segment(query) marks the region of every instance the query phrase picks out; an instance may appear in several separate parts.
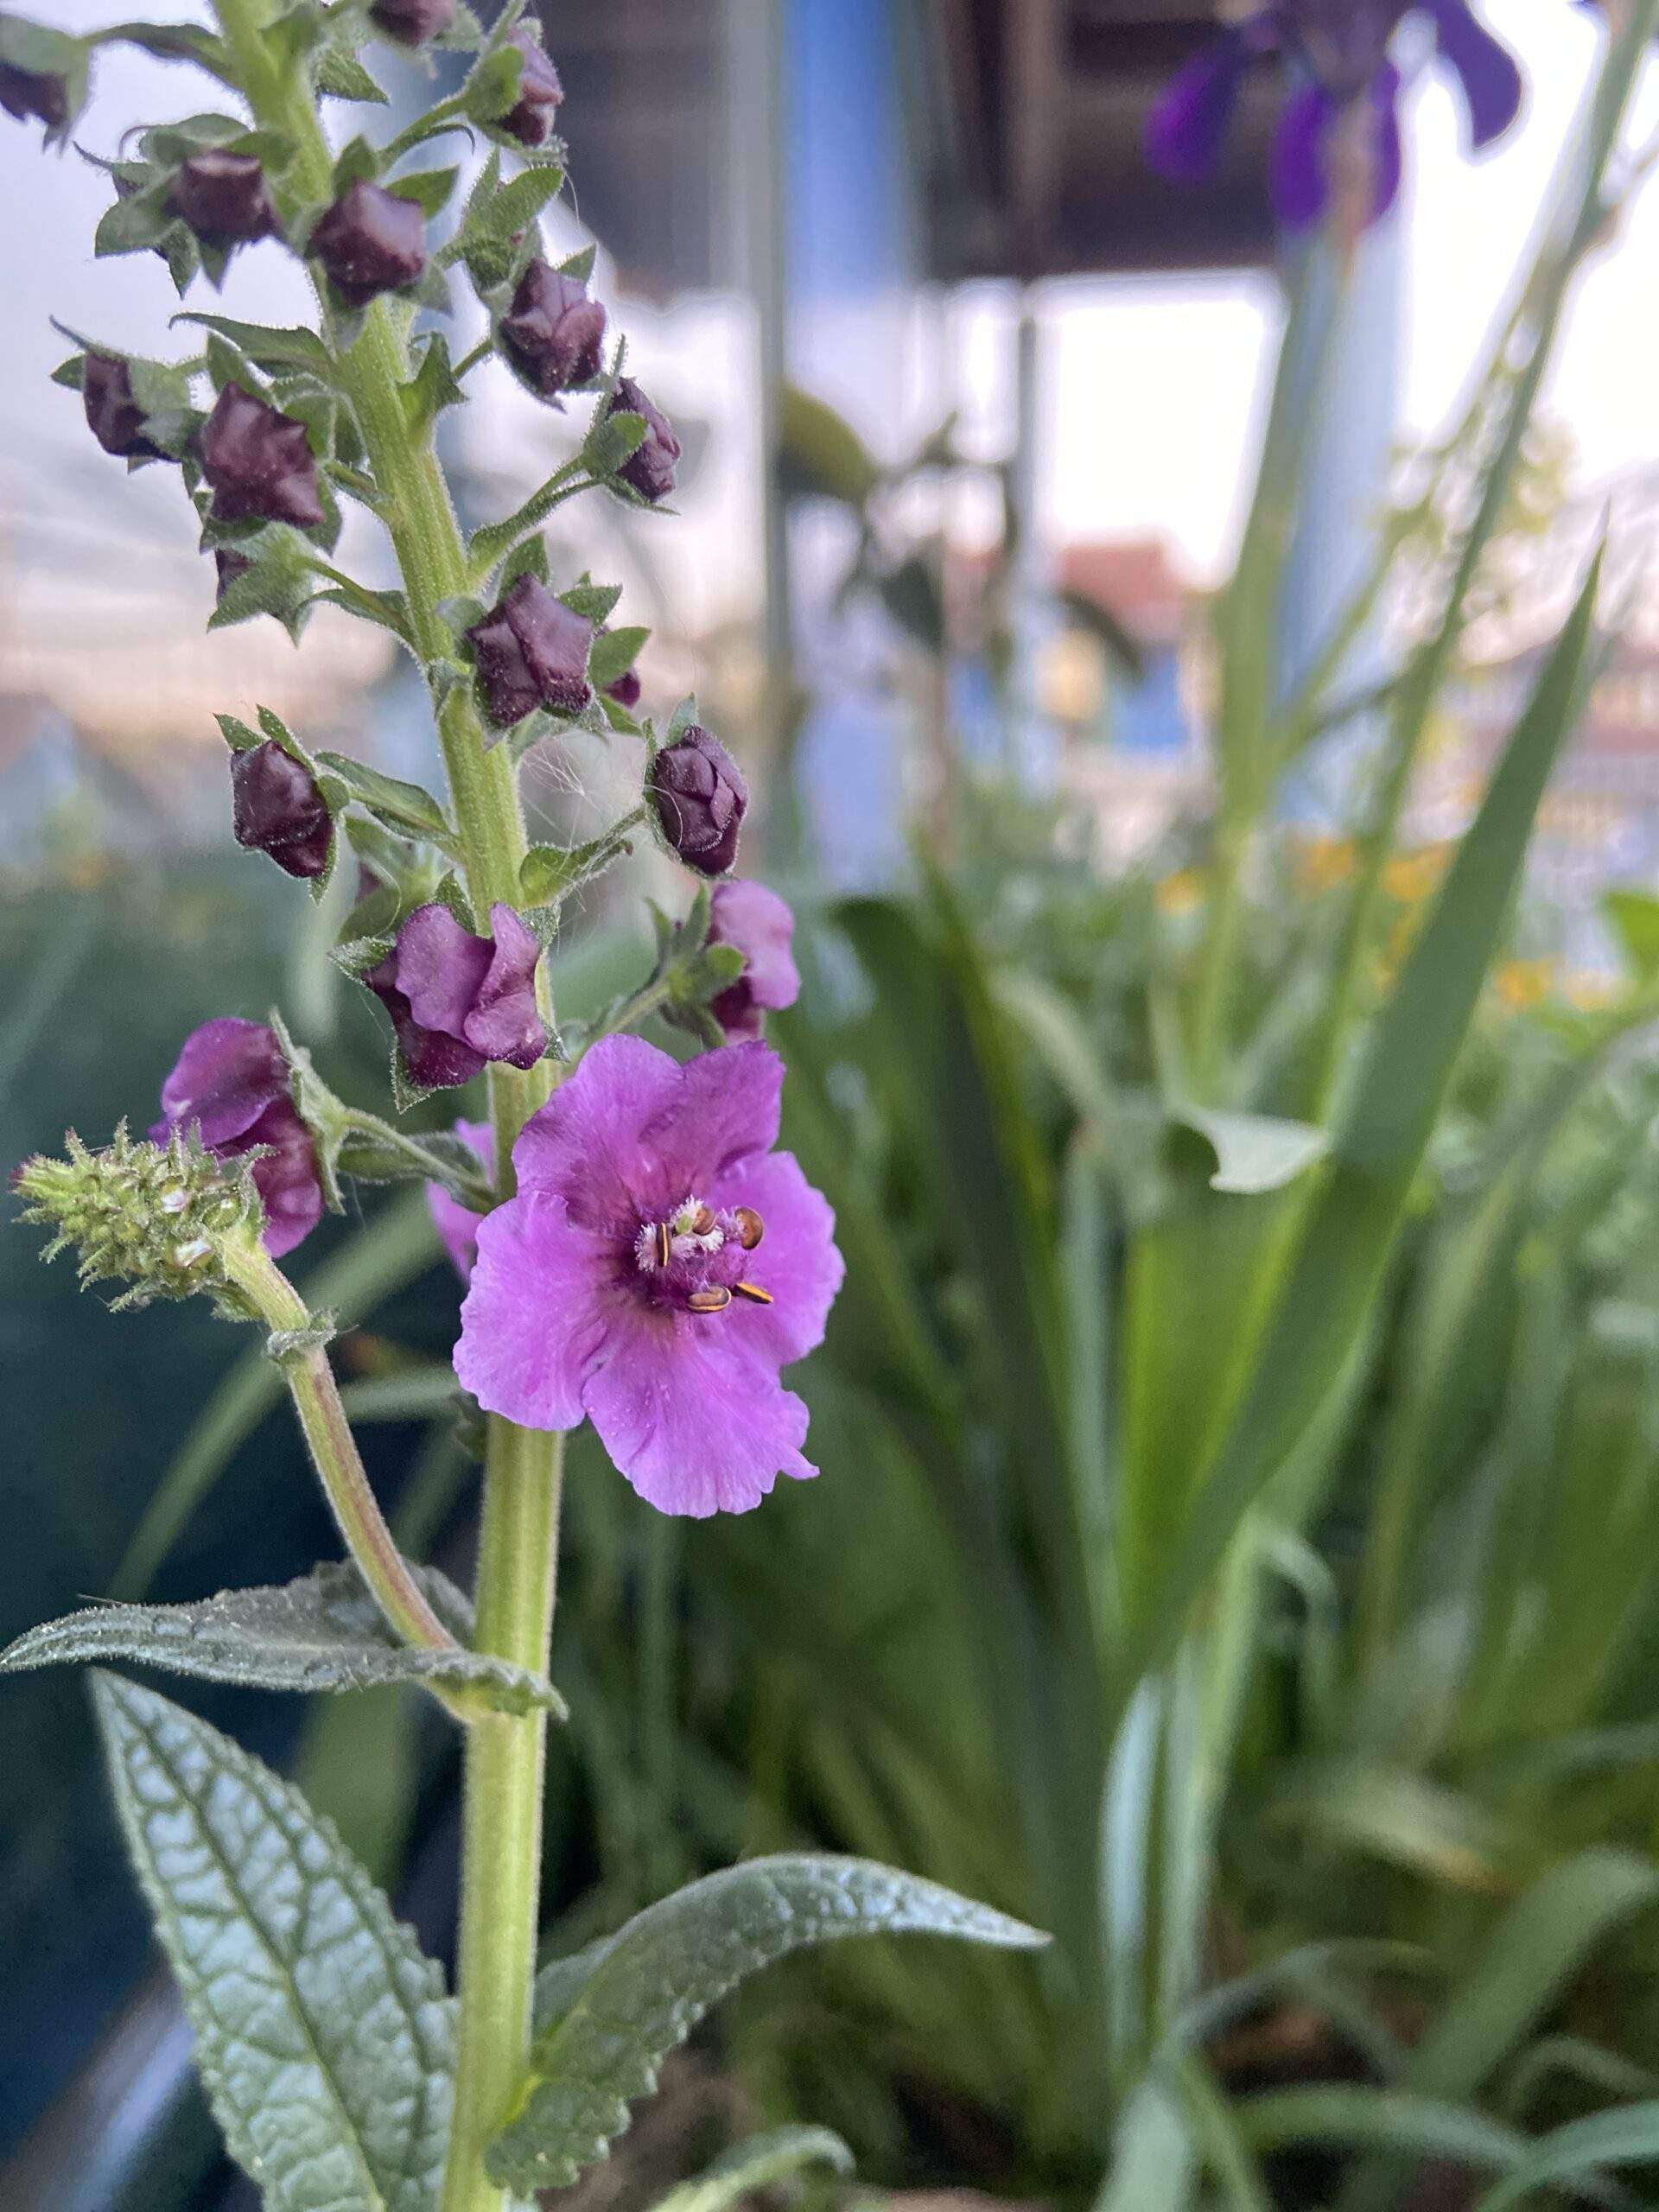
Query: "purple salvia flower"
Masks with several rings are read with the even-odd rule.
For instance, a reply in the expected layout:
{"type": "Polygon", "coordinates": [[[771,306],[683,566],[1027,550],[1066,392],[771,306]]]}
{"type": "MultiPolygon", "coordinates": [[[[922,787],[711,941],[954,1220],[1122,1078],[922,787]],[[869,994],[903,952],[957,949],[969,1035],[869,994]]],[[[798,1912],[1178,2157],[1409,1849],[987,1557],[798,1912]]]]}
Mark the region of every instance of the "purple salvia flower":
{"type": "MultiPolygon", "coordinates": [[[[429,1181],[425,1186],[429,1205],[438,1235],[463,1285],[469,1283],[477,1254],[478,1230],[483,1217],[465,1205],[442,1184],[429,1181]]],[[[465,1141],[476,1154],[487,1173],[493,1171],[493,1137],[490,1124],[461,1120],[454,1125],[454,1134],[465,1141]]]]}
{"type": "Polygon", "coordinates": [[[720,883],[712,892],[708,944],[734,946],[745,955],[745,967],[738,979],[714,999],[709,1008],[729,1043],[761,1037],[764,1013],[788,1008],[798,996],[801,979],[792,955],[794,917],[786,902],[764,885],[747,880],[720,883]]]}
{"type": "Polygon", "coordinates": [[[620,411],[641,415],[645,423],[645,435],[640,445],[616,473],[647,503],[656,504],[673,492],[682,448],[668,420],[632,379],[625,376],[618,378],[604,412],[607,416],[620,411]]]}
{"type": "Polygon", "coordinates": [[[305,424],[266,404],[233,381],[226,384],[200,433],[200,449],[204,473],[215,494],[212,512],[219,520],[257,519],[283,521],[304,529],[321,524],[325,515],[318,494],[315,463],[305,424]]]}
{"type": "Polygon", "coordinates": [[[499,728],[508,728],[539,707],[571,716],[580,714],[593,696],[586,670],[594,632],[592,622],[569,609],[531,573],[522,575],[487,616],[466,633],[473,646],[489,720],[499,728]]]}
{"type": "Polygon", "coordinates": [[[168,208],[205,243],[226,248],[256,241],[277,232],[278,224],[262,167],[257,157],[212,149],[185,159],[175,175],[167,197],[168,208]]]}
{"type": "Polygon", "coordinates": [[[646,779],[664,839],[684,863],[706,876],[723,875],[734,866],[749,796],[745,778],[723,746],[701,724],[690,724],[673,743],[660,749],[652,759],[646,779]]]}
{"type": "Polygon", "coordinates": [[[353,307],[364,307],[378,296],[418,283],[426,268],[425,218],[419,203],[365,179],[358,179],[330,206],[311,232],[308,251],[316,258],[340,296],[353,307]]]}
{"type": "Polygon", "coordinates": [[[544,144],[552,133],[554,117],[564,97],[561,78],[534,31],[527,25],[521,25],[509,34],[507,42],[524,56],[516,105],[499,118],[499,127],[525,147],[534,149],[544,144]]]}
{"type": "Polygon", "coordinates": [[[307,766],[272,739],[232,753],[233,837],[244,849],[264,852],[286,874],[302,880],[324,874],[330,858],[334,834],[332,818],[321,792],[307,766]]]}
{"type": "Polygon", "coordinates": [[[82,391],[86,416],[96,439],[105,452],[122,458],[164,459],[162,450],[142,435],[145,416],[134,397],[128,362],[118,358],[90,353],[84,358],[82,391]]]}
{"type": "Polygon", "coordinates": [[[1306,75],[1285,105],[1272,157],[1271,182],[1275,207],[1288,227],[1301,228],[1319,220],[1331,203],[1343,163],[1363,162],[1370,220],[1391,206],[1400,181],[1399,73],[1388,57],[1394,35],[1407,15],[1425,16],[1433,26],[1439,55],[1459,79],[1474,149],[1484,148],[1508,130],[1519,110],[1522,89],[1518,68],[1506,48],[1484,28],[1466,0],[1273,0],[1223,35],[1177,75],[1152,115],[1146,137],[1148,158],[1160,172],[1180,181],[1197,181],[1212,170],[1245,76],[1262,62],[1287,55],[1306,75]]]}
{"type": "Polygon", "coordinates": [[[527,1069],[543,1055],[548,1039],[537,1004],[535,984],[540,942],[512,908],[499,902],[491,910],[492,937],[475,937],[440,902],[419,907],[404,921],[392,952],[363,979],[388,1008],[406,1071],[412,1083],[423,1089],[453,1088],[468,1082],[493,1061],[527,1069]]]}
{"type": "Polygon", "coordinates": [[[817,1346],[844,1272],[830,1207],[789,1154],[775,1153],[784,1065],[767,1046],[754,1042],[709,1052],[683,1066],[642,1039],[621,1035],[603,1039],[525,1128],[514,1149],[518,1194],[483,1220],[454,1361],[459,1379],[486,1409],[537,1429],[569,1430],[589,1416],[612,1459],[641,1497],[664,1512],[696,1516],[752,1509],[783,1474],[803,1478],[817,1471],[804,1456],[807,1408],[779,1382],[779,1370],[817,1346]]]}
{"type": "Polygon", "coordinates": [[[298,1245],[320,1220],[324,1203],[313,1139],[292,1103],[289,1064],[275,1032],[264,1025],[226,1016],[207,1022],[188,1037],[161,1091],[162,1118],[149,1131],[153,1141],[164,1144],[173,1132],[196,1130],[204,1147],[223,1160],[233,1160],[257,1148],[266,1148],[251,1172],[266,1215],[262,1241],[270,1255],[278,1258],[298,1245]]]}
{"type": "Polygon", "coordinates": [[[509,312],[499,322],[499,334],[516,364],[539,393],[550,398],[593,380],[599,373],[607,317],[604,307],[590,297],[583,283],[539,258],[530,263],[516,288],[509,312]]]}
{"type": "Polygon", "coordinates": [[[450,29],[455,18],[454,0],[375,0],[370,10],[371,18],[380,30],[404,45],[413,47],[422,45],[450,29]]]}

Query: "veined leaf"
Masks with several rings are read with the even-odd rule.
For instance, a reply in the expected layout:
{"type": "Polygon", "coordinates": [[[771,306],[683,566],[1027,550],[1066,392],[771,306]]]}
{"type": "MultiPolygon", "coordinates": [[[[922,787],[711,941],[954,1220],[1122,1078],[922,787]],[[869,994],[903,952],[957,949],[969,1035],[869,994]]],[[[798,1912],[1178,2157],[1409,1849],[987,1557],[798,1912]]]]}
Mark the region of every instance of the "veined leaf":
{"type": "Polygon", "coordinates": [[[472,1627],[471,1607],[462,1593],[434,1569],[410,1569],[439,1617],[462,1645],[451,1650],[412,1648],[397,1641],[355,1566],[331,1562],[285,1586],[226,1591],[202,1601],[168,1605],[132,1604],[94,1606],[29,1630],[0,1656],[0,1672],[21,1672],[56,1663],[123,1660],[243,1687],[306,1692],[363,1689],[398,1682],[478,1690],[501,1709],[521,1713],[540,1706],[563,1714],[563,1703],[551,1686],[514,1665],[463,1648],[472,1627]]]}
{"type": "Polygon", "coordinates": [[[570,2183],[628,2125],[630,2101],[654,2088],[658,2066],[713,2005],[747,1976],[802,1948],[852,1934],[934,1933],[1020,1949],[1039,1947],[1048,1939],[1019,1922],[936,1885],[868,1861],[810,1854],[782,1854],[747,1862],[696,1882],[643,1911],[615,1935],[550,1967],[537,1980],[537,2016],[540,2030],[509,2124],[486,2156],[491,2178],[523,2194],[570,2183]]]}
{"type": "Polygon", "coordinates": [[[828,2164],[837,2175],[849,2176],[854,2169],[853,2155],[840,2137],[822,2126],[787,2126],[758,2134],[734,2145],[716,2159],[697,2180],[677,2186],[659,2201],[653,2212],[725,2212],[752,2191],[772,2188],[810,2163],[828,2164]]]}
{"type": "Polygon", "coordinates": [[[207,1725],[148,1689],[101,1672],[92,1678],[97,1709],[125,1838],[198,2038],[197,2063],[230,2152],[260,2187],[267,2212],[435,2212],[452,2107],[452,2021],[440,1968],[424,1957],[367,1875],[293,1788],[207,1725]]]}

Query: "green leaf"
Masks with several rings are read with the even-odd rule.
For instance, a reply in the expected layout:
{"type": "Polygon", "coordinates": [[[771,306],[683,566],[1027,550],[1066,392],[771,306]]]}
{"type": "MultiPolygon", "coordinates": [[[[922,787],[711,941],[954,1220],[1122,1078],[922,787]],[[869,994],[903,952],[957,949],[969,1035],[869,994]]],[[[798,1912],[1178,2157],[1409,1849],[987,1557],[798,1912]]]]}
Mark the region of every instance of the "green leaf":
{"type": "Polygon", "coordinates": [[[1659,899],[1649,893],[1623,887],[1608,893],[1602,901],[1602,912],[1634,976],[1643,983],[1651,981],[1659,970],[1659,899]]]}
{"type": "Polygon", "coordinates": [[[451,405],[465,404],[468,396],[455,375],[448,342],[441,334],[432,333],[424,338],[415,374],[402,388],[405,414],[411,436],[420,438],[439,413],[451,405]]]}
{"type": "Polygon", "coordinates": [[[458,167],[411,171],[390,180],[386,188],[392,194],[417,202],[429,219],[438,214],[448,202],[459,176],[458,167]]]}
{"type": "Polygon", "coordinates": [[[734,2145],[715,2161],[697,2180],[679,2185],[658,2202],[652,2212],[726,2212],[753,2191],[772,2190],[810,2164],[827,2164],[838,2176],[849,2176],[854,2170],[854,2156],[840,2137],[823,2127],[797,2125],[760,2133],[734,2145]]]}
{"type": "Polygon", "coordinates": [[[566,462],[515,511],[500,523],[481,527],[474,532],[467,544],[473,578],[480,581],[495,562],[524,535],[537,526],[580,480],[578,462],[566,462]]]}
{"type": "Polygon", "coordinates": [[[1127,1680],[1173,1649],[1191,1607],[1222,1559],[1242,1515],[1305,1433],[1334,1388],[1370,1316],[1408,1198],[1510,910],[1541,792],[1579,713],[1601,563],[1598,556],[1409,957],[1395,993],[1378,1019],[1332,1136],[1332,1147],[1230,1429],[1220,1445],[1148,1610],[1127,1680]]]}
{"type": "Polygon", "coordinates": [[[1554,2131],[1516,2165],[1514,2171],[1476,2202],[1471,2212],[1505,2212],[1541,2189],[1608,2165],[1659,2161],[1659,2101],[1649,2101],[1567,2123],[1554,2131]]]}
{"type": "Polygon", "coordinates": [[[318,58],[315,73],[317,92],[327,96],[365,103],[386,104],[389,96],[377,80],[349,49],[343,46],[327,47],[318,58]]]}
{"type": "Polygon", "coordinates": [[[1243,2138],[1257,2151],[1280,2150],[1313,2142],[1381,2147],[1473,2164],[1515,2168],[1528,2150],[1526,2137],[1465,2107],[1398,2090],[1336,2085],[1288,2089],[1243,2098],[1233,2107],[1243,2138]]]}
{"type": "Polygon", "coordinates": [[[463,259],[474,285],[482,296],[505,283],[529,245],[533,251],[540,213],[562,188],[564,175],[557,165],[524,168],[503,185],[500,180],[499,156],[493,155],[470,196],[461,225],[442,254],[443,260],[463,259]]]}
{"type": "Polygon", "coordinates": [[[779,392],[779,474],[785,496],[829,498],[860,511],[883,480],[883,471],[850,424],[825,402],[787,382],[779,392]]]}
{"type": "Polygon", "coordinates": [[[543,1971],[537,1984],[537,2039],[509,2125],[486,2156],[491,2178],[523,2194],[571,2183],[628,2126],[628,2101],[654,2088],[659,2064],[716,2002],[747,1975],[801,1948],[851,1934],[932,1933],[1022,1949],[1040,1947],[1047,1939],[1026,1925],[933,1884],[864,1860],[786,1853],[747,1862],[695,1883],[640,1913],[615,1935],[543,1971]]]}
{"type": "Polygon", "coordinates": [[[594,685],[601,688],[617,680],[631,669],[651,634],[648,627],[624,626],[595,637],[589,656],[589,676],[594,685]]]}
{"type": "Polygon", "coordinates": [[[360,1866],[292,1787],[201,1720],[143,1687],[100,1672],[93,1676],[94,1700],[124,1834],[197,2037],[197,2065],[231,2154],[259,2186],[267,2212],[435,2212],[452,2101],[452,2018],[439,1967],[425,1958],[360,1866]]]}
{"type": "Polygon", "coordinates": [[[1096,2201],[1096,2212],[1184,2212],[1192,2202],[1198,2171],[1192,2132],[1177,2100],[1163,2082],[1150,2077],[1140,2082],[1125,2106],[1118,2123],[1111,2170],[1096,2201]]]}
{"type": "Polygon", "coordinates": [[[306,327],[269,327],[211,314],[188,312],[173,316],[172,322],[198,325],[226,339],[259,367],[270,370],[289,367],[306,370],[327,384],[333,381],[335,365],[332,355],[316,332],[306,327]]]}
{"type": "Polygon", "coordinates": [[[1213,1109],[1179,1102],[1170,1107],[1173,1120],[1202,1136],[1216,1154],[1217,1167],[1209,1186],[1228,1193],[1258,1194],[1282,1188],[1327,1154],[1332,1141],[1327,1132],[1300,1121],[1250,1113],[1213,1109]]]}
{"type": "MultiPolygon", "coordinates": [[[[119,1605],[91,1607],[29,1630],[0,1655],[0,1672],[18,1673],[54,1664],[120,1660],[162,1668],[188,1676],[251,1688],[304,1692],[357,1690],[397,1682],[480,1688],[500,1710],[521,1713],[540,1707],[563,1714],[563,1701],[549,1684],[505,1662],[462,1650],[416,1649],[398,1643],[354,1566],[331,1562],[285,1586],[222,1592],[209,1599],[175,1605],[119,1605]]],[[[471,1634],[471,1607],[462,1593],[434,1569],[410,1569],[445,1625],[463,1643],[471,1634]]]]}
{"type": "Polygon", "coordinates": [[[526,906],[539,906],[554,904],[632,849],[629,838],[639,824],[632,820],[580,846],[567,849],[542,843],[532,847],[520,867],[520,891],[526,906]]]}
{"type": "Polygon", "coordinates": [[[441,803],[422,786],[388,775],[353,757],[331,751],[320,751],[315,756],[317,765],[346,785],[350,798],[365,806],[377,818],[449,848],[454,843],[454,834],[441,803]]]}

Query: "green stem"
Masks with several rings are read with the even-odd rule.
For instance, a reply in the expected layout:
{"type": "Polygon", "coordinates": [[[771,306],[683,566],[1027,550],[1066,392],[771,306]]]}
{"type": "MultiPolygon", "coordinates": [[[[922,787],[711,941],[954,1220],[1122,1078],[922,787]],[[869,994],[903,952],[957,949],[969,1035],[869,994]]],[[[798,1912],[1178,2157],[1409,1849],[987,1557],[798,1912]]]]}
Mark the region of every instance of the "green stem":
{"type": "MultiPolygon", "coordinates": [[[[505,2212],[508,2197],[486,2179],[482,2155],[527,2056],[538,1914],[546,1714],[489,1715],[467,1732],[455,2108],[443,2194],[444,2212],[505,2212]]],[[[450,658],[452,643],[439,606],[467,588],[467,554],[429,429],[416,435],[406,410],[409,309],[379,299],[368,310],[359,338],[339,360],[342,390],[354,414],[404,580],[411,640],[428,668],[450,658]]],[[[555,1592],[556,1515],[562,1439],[491,1418],[487,1429],[474,1647],[545,1673],[555,1592]]],[[[513,768],[505,747],[487,747],[468,688],[454,688],[437,721],[474,917],[482,922],[495,902],[517,905],[526,842],[513,768]]],[[[268,34],[271,0],[213,0],[222,35],[257,121],[291,139],[295,186],[314,201],[332,197],[332,158],[308,84],[268,34]]],[[[545,1060],[527,1072],[494,1066],[489,1081],[499,1190],[512,1192],[512,1147],[524,1120],[550,1096],[553,1072],[545,1060]]]]}

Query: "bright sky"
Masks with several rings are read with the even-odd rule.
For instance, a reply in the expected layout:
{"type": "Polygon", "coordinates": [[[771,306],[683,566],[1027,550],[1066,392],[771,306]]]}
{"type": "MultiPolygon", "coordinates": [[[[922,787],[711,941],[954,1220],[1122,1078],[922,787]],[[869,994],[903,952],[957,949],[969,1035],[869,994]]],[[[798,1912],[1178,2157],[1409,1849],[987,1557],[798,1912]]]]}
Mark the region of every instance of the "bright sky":
{"type": "MultiPolygon", "coordinates": [[[[1046,296],[1058,342],[1051,347],[1040,457],[1044,504],[1059,536],[1166,533],[1200,572],[1213,572],[1224,552],[1258,396],[1272,294],[1262,279],[1199,278],[1055,284],[1046,296]]],[[[95,264],[89,236],[108,193],[102,178],[74,157],[42,162],[35,133],[0,120],[0,203],[12,212],[0,250],[4,284],[0,361],[0,510],[6,492],[29,512],[47,480],[72,482],[121,537],[195,565],[160,470],[127,485],[86,439],[73,397],[39,383],[66,349],[46,326],[48,314],[114,343],[162,352],[165,315],[177,308],[160,264],[149,256],[95,264]]],[[[1524,121],[1494,154],[1471,164],[1459,151],[1461,116],[1443,82],[1427,81],[1414,99],[1405,203],[1402,404],[1408,424],[1431,426],[1451,404],[1527,235],[1592,65],[1599,34],[1595,14],[1557,0],[1487,0],[1487,15],[1523,56],[1531,85],[1524,121]]],[[[1659,461],[1659,186],[1581,286],[1548,402],[1572,429],[1590,482],[1632,462],[1659,461]]],[[[88,139],[107,146],[133,118],[179,113],[189,99],[182,75],[119,49],[104,55],[88,139]]],[[[304,289],[298,270],[267,247],[234,264],[223,308],[280,318],[303,308],[304,289]]],[[[961,329],[969,398],[1006,385],[1006,321],[995,311],[961,329]]],[[[670,407],[684,332],[628,308],[645,373],[660,373],[670,407]]],[[[74,29],[119,13],[112,0],[34,0],[44,16],[74,29]]],[[[1659,67],[1645,89],[1646,124],[1659,123],[1659,67]]],[[[722,358],[735,369],[744,349],[735,341],[722,358]]],[[[735,514],[720,515],[728,547],[735,514]]]]}

